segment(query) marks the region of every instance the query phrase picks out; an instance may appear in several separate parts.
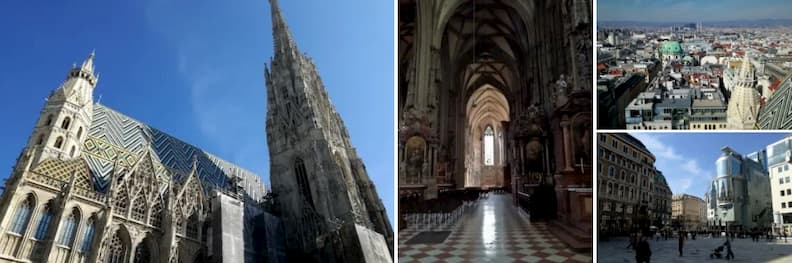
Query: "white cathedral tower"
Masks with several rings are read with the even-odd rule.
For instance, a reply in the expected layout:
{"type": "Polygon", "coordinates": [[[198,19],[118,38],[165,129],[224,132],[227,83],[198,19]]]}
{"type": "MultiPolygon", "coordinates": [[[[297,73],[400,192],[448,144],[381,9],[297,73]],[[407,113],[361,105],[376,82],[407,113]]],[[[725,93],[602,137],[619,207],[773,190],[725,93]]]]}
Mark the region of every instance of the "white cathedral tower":
{"type": "Polygon", "coordinates": [[[95,53],[91,52],[84,62],[78,68],[76,65],[72,67],[63,83],[49,95],[33,130],[26,146],[26,150],[31,152],[34,164],[46,159],[57,159],[64,160],[76,158],[80,155],[82,144],[92,121],[93,109],[93,90],[97,85],[98,77],[94,72],[94,59],[95,53]]]}
{"type": "Polygon", "coordinates": [[[755,88],[755,81],[753,69],[747,53],[746,53],[742,63],[740,72],[738,74],[737,82],[732,91],[727,110],[727,120],[730,129],[755,129],[757,121],[757,117],[761,104],[759,91],[755,88]]]}

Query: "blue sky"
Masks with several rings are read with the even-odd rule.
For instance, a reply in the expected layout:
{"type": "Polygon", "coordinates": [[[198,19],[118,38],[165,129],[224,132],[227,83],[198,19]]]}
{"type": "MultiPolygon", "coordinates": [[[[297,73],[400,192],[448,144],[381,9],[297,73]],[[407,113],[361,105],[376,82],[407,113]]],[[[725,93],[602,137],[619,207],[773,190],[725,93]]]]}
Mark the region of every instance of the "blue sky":
{"type": "Polygon", "coordinates": [[[660,22],[685,22],[710,21],[768,19],[791,19],[792,1],[782,0],[756,0],[752,1],[736,0],[598,0],[597,6],[598,21],[625,21],[660,22]]]}
{"type": "Polygon", "coordinates": [[[685,193],[701,197],[706,191],[711,179],[715,176],[715,161],[723,154],[720,150],[723,146],[727,146],[744,155],[763,149],[768,145],[782,139],[787,133],[645,133],[629,133],[643,142],[656,158],[655,167],[663,172],[674,194],[680,194],[685,193]]]}
{"type": "MultiPolygon", "coordinates": [[[[0,117],[4,124],[0,130],[3,145],[0,149],[0,179],[7,177],[30,133],[46,96],[62,82],[73,62],[79,64],[92,49],[96,49],[96,70],[101,76],[94,94],[95,99],[101,96],[103,104],[257,173],[262,176],[269,188],[269,167],[265,128],[266,97],[263,71],[273,51],[269,4],[267,0],[241,0],[227,1],[185,0],[105,1],[93,0],[67,3],[60,1],[0,1],[0,24],[4,27],[0,50],[0,85],[4,94],[0,98],[0,117]]],[[[353,143],[364,161],[390,216],[394,217],[393,192],[394,91],[393,72],[393,3],[388,1],[319,1],[287,0],[279,3],[300,49],[313,58],[333,102],[349,129],[353,143]]]]}

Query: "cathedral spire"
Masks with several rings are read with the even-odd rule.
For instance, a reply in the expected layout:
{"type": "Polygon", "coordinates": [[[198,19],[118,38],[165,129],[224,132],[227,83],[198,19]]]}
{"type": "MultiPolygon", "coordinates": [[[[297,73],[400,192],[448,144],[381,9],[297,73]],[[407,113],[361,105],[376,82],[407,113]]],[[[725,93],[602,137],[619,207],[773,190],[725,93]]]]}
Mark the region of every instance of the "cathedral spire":
{"type": "Polygon", "coordinates": [[[277,0],[270,0],[272,22],[273,32],[273,37],[275,56],[292,52],[297,51],[297,47],[292,37],[291,33],[285,20],[282,14],[277,0]]]}
{"type": "Polygon", "coordinates": [[[80,68],[82,72],[83,71],[89,73],[93,73],[94,68],[93,61],[93,60],[95,56],[95,50],[92,50],[91,52],[86,59],[82,64],[80,68]]]}
{"type": "Polygon", "coordinates": [[[746,52],[743,59],[741,66],[740,75],[743,79],[746,79],[750,77],[751,63],[749,57],[748,52],[746,52]]]}

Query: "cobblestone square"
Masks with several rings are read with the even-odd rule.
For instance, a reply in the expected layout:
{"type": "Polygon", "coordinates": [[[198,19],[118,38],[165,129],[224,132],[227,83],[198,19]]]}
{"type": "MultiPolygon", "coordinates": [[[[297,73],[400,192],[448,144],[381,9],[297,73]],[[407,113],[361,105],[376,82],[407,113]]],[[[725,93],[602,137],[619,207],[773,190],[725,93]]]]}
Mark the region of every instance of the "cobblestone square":
{"type": "MultiPolygon", "coordinates": [[[[697,238],[696,240],[686,239],[684,246],[683,258],[678,256],[678,239],[672,239],[656,241],[652,239],[649,243],[652,253],[651,262],[697,263],[706,262],[728,262],[724,259],[709,259],[713,250],[725,242],[725,238],[697,238]]],[[[735,258],[729,262],[792,262],[792,237],[786,243],[782,240],[771,242],[764,241],[754,242],[750,239],[738,239],[732,240],[732,248],[735,258]]],[[[621,238],[612,238],[606,242],[600,241],[597,248],[598,262],[605,263],[616,263],[635,262],[635,255],[632,249],[627,248],[628,240],[625,236],[621,238]]],[[[722,254],[725,256],[725,249],[722,254]]]]}

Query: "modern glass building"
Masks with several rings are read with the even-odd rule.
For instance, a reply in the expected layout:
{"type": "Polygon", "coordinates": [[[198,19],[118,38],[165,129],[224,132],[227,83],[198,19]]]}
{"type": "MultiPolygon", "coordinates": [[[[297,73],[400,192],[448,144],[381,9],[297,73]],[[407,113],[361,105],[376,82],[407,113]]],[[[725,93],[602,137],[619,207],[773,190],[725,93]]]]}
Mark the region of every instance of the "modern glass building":
{"type": "Polygon", "coordinates": [[[767,171],[766,166],[757,160],[761,160],[762,152],[752,153],[744,157],[729,147],[722,147],[723,154],[716,160],[716,176],[711,182],[710,188],[705,199],[707,203],[707,218],[710,229],[715,229],[731,231],[737,231],[755,229],[769,229],[772,222],[772,214],[770,188],[770,181],[767,171]],[[748,156],[756,157],[750,159],[748,156]]]}

